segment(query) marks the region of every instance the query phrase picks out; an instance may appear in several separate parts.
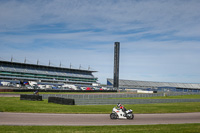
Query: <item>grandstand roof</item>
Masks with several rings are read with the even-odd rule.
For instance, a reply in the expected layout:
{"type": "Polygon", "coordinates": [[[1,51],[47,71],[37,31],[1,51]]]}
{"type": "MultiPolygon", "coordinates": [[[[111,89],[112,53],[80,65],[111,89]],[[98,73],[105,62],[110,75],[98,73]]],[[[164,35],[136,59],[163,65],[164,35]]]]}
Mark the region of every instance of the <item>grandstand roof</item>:
{"type": "MultiPolygon", "coordinates": [[[[181,88],[196,89],[200,89],[200,84],[196,83],[181,83],[165,82],[159,82],[149,81],[145,81],[129,80],[119,80],[119,87],[138,88],[136,87],[141,88],[156,87],[172,87],[181,88]]],[[[109,79],[108,77],[107,81],[108,83],[106,84],[110,85],[113,85],[113,79],[109,79]]]]}
{"type": "Polygon", "coordinates": [[[87,70],[79,69],[69,68],[61,67],[49,66],[43,65],[31,64],[16,62],[4,61],[0,60],[0,65],[1,63],[11,65],[16,65],[26,67],[32,67],[41,68],[50,69],[54,69],[68,71],[75,71],[79,72],[77,71],[82,72],[88,72],[93,73],[91,72],[96,72],[98,71],[87,70]]]}

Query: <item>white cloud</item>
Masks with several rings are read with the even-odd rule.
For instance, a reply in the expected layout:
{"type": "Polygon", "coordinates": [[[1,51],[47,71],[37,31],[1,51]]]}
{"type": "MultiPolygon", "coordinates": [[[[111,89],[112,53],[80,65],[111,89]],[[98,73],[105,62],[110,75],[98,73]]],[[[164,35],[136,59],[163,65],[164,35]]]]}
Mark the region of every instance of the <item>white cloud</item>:
{"type": "Polygon", "coordinates": [[[21,1],[10,1],[2,3],[0,7],[1,14],[0,17],[2,21],[0,23],[2,27],[7,27],[7,29],[26,27],[27,26],[37,24],[47,24],[62,23],[66,24],[66,28],[75,29],[97,28],[114,31],[116,27],[119,31],[128,28],[133,29],[137,27],[146,27],[153,28],[156,32],[156,30],[164,32],[171,30],[179,30],[184,29],[186,25],[192,27],[199,22],[199,7],[200,3],[195,1],[134,1],[119,1],[114,3],[113,1],[86,1],[77,0],[73,1],[44,1],[26,2],[22,3],[21,1]]]}
{"type": "Polygon", "coordinates": [[[167,81],[200,82],[200,74],[198,71],[199,62],[198,61],[200,47],[199,46],[200,26],[199,22],[200,18],[200,2],[193,0],[189,1],[175,0],[164,1],[164,0],[135,1],[131,0],[122,0],[112,1],[100,0],[96,1],[90,0],[86,1],[78,0],[68,0],[64,1],[60,0],[54,0],[20,1],[0,1],[0,47],[1,58],[9,59],[12,55],[19,60],[23,62],[25,57],[31,61],[36,62],[38,58],[43,64],[47,64],[50,58],[54,64],[60,65],[60,61],[67,67],[71,62],[77,69],[81,63],[85,69],[90,65],[93,69],[99,71],[97,75],[100,81],[105,83],[105,78],[113,78],[113,45],[115,41],[121,42],[121,46],[120,77],[124,79],[133,79],[163,81],[167,81]]]}

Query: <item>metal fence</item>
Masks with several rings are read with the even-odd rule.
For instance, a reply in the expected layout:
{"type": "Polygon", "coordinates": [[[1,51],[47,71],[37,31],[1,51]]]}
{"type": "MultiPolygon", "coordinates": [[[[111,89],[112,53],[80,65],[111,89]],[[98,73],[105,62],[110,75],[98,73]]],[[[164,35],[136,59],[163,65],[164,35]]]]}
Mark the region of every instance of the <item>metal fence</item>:
{"type": "Polygon", "coordinates": [[[109,93],[100,94],[91,94],[93,93],[89,94],[88,93],[86,94],[41,94],[43,98],[44,99],[48,99],[48,97],[59,97],[75,99],[97,99],[114,98],[123,98],[140,97],[152,97],[165,96],[169,96],[186,95],[190,95],[199,94],[200,96],[200,93],[196,93],[192,92],[190,93],[161,93],[145,94],[138,94],[124,93],[120,94],[122,93],[108,94],[109,93]]]}
{"type": "Polygon", "coordinates": [[[111,104],[116,105],[117,103],[128,104],[145,104],[162,103],[170,103],[187,102],[200,102],[200,99],[91,99],[93,100],[89,99],[75,99],[75,104],[78,105],[104,105],[111,104]]]}
{"type": "Polygon", "coordinates": [[[138,97],[142,98],[143,97],[151,97],[168,96],[187,95],[189,95],[200,94],[200,93],[196,93],[190,92],[192,93],[163,93],[145,94],[134,94],[126,93],[122,94],[118,93],[114,94],[76,94],[42,94],[43,99],[48,99],[48,97],[58,97],[74,99],[76,105],[88,105],[107,104],[115,104],[119,102],[125,104],[139,104],[158,103],[167,103],[186,102],[200,102],[200,99],[119,99],[121,98],[125,98],[138,97]]]}
{"type": "Polygon", "coordinates": [[[113,98],[122,98],[137,97],[152,97],[163,96],[163,93],[147,94],[122,94],[118,93],[120,94],[108,94],[104,93],[106,94],[42,94],[44,100],[45,99],[49,99],[47,98],[51,96],[58,97],[68,98],[75,99],[98,99],[113,98]]]}

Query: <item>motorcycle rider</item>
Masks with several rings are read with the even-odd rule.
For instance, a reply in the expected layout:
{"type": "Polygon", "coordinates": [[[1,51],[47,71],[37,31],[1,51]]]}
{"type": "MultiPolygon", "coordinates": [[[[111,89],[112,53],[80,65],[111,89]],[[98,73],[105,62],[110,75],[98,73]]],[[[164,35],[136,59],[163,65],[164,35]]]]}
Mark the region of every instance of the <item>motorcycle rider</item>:
{"type": "Polygon", "coordinates": [[[118,102],[117,107],[122,110],[125,114],[126,117],[126,110],[127,112],[126,108],[121,104],[119,103],[118,102]]]}

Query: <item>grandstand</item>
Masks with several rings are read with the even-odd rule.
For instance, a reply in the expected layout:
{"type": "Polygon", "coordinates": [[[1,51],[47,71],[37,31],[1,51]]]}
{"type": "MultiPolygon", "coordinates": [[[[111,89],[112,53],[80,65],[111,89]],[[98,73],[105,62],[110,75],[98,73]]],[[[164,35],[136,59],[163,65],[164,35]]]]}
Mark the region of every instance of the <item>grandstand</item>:
{"type": "Polygon", "coordinates": [[[94,77],[93,73],[98,71],[83,70],[79,69],[75,69],[60,67],[49,66],[33,64],[21,63],[17,62],[1,61],[0,59],[0,80],[19,81],[19,82],[23,81],[35,81],[39,82],[56,83],[63,83],[74,84],[91,85],[95,83],[96,85],[98,78],[94,77]]]}
{"type": "MultiPolygon", "coordinates": [[[[123,88],[136,89],[150,89],[160,91],[171,91],[188,92],[200,92],[200,84],[194,83],[180,83],[166,82],[162,82],[146,81],[129,80],[119,80],[119,88],[123,88]]],[[[107,81],[107,85],[109,86],[113,86],[113,79],[108,78],[107,81]]]]}

